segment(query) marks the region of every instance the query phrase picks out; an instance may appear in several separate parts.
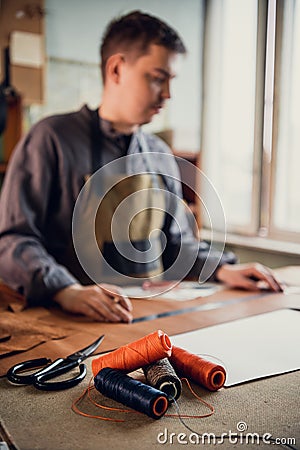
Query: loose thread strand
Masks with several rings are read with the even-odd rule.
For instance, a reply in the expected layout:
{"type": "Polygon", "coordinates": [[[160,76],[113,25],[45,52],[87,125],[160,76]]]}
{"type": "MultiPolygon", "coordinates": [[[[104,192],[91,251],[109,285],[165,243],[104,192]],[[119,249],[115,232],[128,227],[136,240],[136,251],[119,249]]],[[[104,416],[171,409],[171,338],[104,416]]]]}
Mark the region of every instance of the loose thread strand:
{"type": "MultiPolygon", "coordinates": [[[[125,420],[123,419],[119,419],[106,417],[95,415],[88,413],[86,413],[80,409],[79,408],[78,406],[82,400],[86,397],[87,394],[89,401],[91,400],[90,395],[90,391],[95,387],[90,385],[93,379],[92,377],[89,382],[89,384],[87,388],[85,388],[81,395],[77,398],[76,398],[72,404],[71,408],[76,414],[89,418],[93,418],[106,421],[119,422],[125,422],[125,420]]],[[[101,407],[103,406],[101,405],[97,405],[95,406],[101,407]]],[[[105,409],[110,409],[107,407],[103,407],[105,409]]]]}
{"type": "Polygon", "coordinates": [[[179,409],[178,402],[177,404],[174,398],[174,401],[178,414],[167,414],[164,416],[168,417],[189,418],[200,419],[204,418],[209,417],[215,413],[215,408],[211,404],[207,402],[198,395],[192,388],[187,378],[181,378],[181,381],[185,381],[190,391],[194,396],[199,401],[208,408],[212,412],[201,415],[199,415],[179,414],[179,409]]]}
{"type": "Polygon", "coordinates": [[[95,386],[94,385],[89,389],[88,396],[88,397],[91,403],[95,406],[99,408],[104,409],[110,411],[115,411],[121,413],[125,413],[142,414],[138,411],[137,411],[130,409],[126,409],[114,407],[110,407],[103,405],[102,405],[94,400],[91,395],[91,391],[96,390],[95,386]]]}
{"type": "Polygon", "coordinates": [[[129,407],[146,414],[154,419],[158,419],[166,413],[168,406],[168,396],[163,392],[123,373],[121,370],[105,367],[98,372],[94,379],[95,387],[100,393],[129,407]]]}
{"type": "MultiPolygon", "coordinates": [[[[112,418],[86,413],[79,408],[80,402],[87,396],[88,399],[95,407],[109,411],[113,411],[119,413],[123,413],[142,414],[141,412],[131,409],[126,409],[114,407],[109,407],[101,404],[97,402],[92,398],[91,393],[95,388],[95,386],[91,384],[93,379],[91,377],[88,387],[84,389],[82,393],[72,404],[72,410],[77,414],[88,418],[92,418],[107,421],[116,422],[118,423],[126,421],[123,419],[112,418]]],[[[184,381],[187,385],[189,389],[196,399],[209,408],[211,412],[206,414],[201,415],[189,414],[182,414],[178,413],[176,414],[166,413],[164,417],[173,418],[186,418],[201,419],[213,415],[216,409],[210,404],[201,398],[192,388],[189,382],[186,378],[182,378],[181,381],[184,381]]],[[[177,403],[176,408],[179,412],[179,407],[177,403]]]]}

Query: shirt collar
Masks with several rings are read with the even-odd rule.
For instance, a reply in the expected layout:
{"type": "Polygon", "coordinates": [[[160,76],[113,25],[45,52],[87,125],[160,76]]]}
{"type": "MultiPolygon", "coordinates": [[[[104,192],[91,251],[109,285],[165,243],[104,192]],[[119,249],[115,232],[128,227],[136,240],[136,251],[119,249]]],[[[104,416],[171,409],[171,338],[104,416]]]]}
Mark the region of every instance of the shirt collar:
{"type": "Polygon", "coordinates": [[[129,138],[132,134],[128,134],[122,133],[114,129],[112,122],[108,120],[103,118],[99,115],[99,125],[101,130],[105,136],[111,139],[129,138]]]}

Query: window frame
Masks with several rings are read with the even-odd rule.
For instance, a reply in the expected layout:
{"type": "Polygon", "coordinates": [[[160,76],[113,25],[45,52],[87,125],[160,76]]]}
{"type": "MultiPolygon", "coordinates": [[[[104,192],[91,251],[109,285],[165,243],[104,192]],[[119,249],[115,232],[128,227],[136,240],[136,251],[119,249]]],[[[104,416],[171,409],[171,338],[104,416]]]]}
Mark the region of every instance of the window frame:
{"type": "MultiPolygon", "coordinates": [[[[300,232],[284,230],[277,227],[274,222],[275,186],[275,178],[276,174],[279,116],[280,99],[278,92],[280,85],[281,46],[283,37],[283,24],[284,0],[257,0],[258,8],[256,54],[255,114],[254,119],[254,136],[252,166],[252,187],[251,216],[248,225],[227,224],[227,233],[232,236],[243,236],[250,238],[257,238],[261,243],[264,239],[270,243],[277,241],[279,246],[283,248],[285,244],[300,244],[300,232]]],[[[207,79],[205,64],[206,58],[208,33],[207,14],[210,0],[206,0],[205,5],[203,60],[203,74],[204,92],[207,79]]],[[[202,102],[201,149],[203,149],[203,140],[205,121],[205,96],[202,102]]]]}
{"type": "MultiPolygon", "coordinates": [[[[268,0],[257,0],[257,25],[256,48],[255,85],[254,127],[253,132],[252,182],[251,209],[251,215],[250,220],[247,225],[227,224],[227,231],[232,234],[251,236],[259,236],[261,225],[261,201],[260,194],[261,190],[262,157],[264,117],[265,65],[267,17],[267,10],[268,0]]],[[[206,70],[206,64],[208,48],[207,43],[209,32],[208,17],[210,0],[205,1],[204,39],[202,63],[203,67],[203,91],[205,94],[205,84],[209,76],[206,70]]],[[[201,116],[202,120],[201,127],[201,150],[204,146],[205,125],[206,119],[205,114],[206,100],[205,95],[202,101],[202,109],[201,116]]],[[[201,161],[203,160],[201,155],[201,161]]]]}
{"type": "Polygon", "coordinates": [[[274,78],[274,97],[273,126],[272,149],[271,171],[270,190],[270,214],[269,231],[268,235],[271,239],[291,242],[300,243],[300,232],[285,230],[276,226],[274,218],[275,212],[275,194],[276,172],[277,163],[278,143],[279,114],[280,102],[280,97],[279,93],[280,87],[281,59],[282,54],[283,32],[284,10],[284,0],[276,0],[276,40],[274,78]]]}

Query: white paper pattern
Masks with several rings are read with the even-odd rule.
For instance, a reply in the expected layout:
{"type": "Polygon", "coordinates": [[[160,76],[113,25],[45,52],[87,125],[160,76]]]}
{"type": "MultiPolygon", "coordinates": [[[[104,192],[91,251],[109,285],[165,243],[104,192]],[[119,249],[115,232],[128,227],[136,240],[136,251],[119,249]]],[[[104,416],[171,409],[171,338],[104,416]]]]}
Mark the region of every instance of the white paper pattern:
{"type": "Polygon", "coordinates": [[[210,355],[222,361],[227,373],[227,378],[225,386],[229,386],[251,380],[300,369],[300,311],[284,309],[278,311],[267,313],[222,324],[174,336],[170,339],[173,344],[199,356],[210,355]]]}

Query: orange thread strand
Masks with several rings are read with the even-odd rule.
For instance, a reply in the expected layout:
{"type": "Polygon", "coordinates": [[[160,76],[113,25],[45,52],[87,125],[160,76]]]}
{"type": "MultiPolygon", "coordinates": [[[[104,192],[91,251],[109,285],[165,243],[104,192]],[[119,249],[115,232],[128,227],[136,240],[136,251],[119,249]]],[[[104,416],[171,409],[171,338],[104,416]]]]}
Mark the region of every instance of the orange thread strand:
{"type": "MultiPolygon", "coordinates": [[[[181,419],[182,418],[199,418],[199,419],[208,417],[214,414],[215,413],[215,409],[211,404],[207,402],[198,395],[192,388],[187,378],[181,378],[181,381],[185,381],[189,389],[194,396],[198,400],[204,405],[208,408],[209,408],[211,412],[201,415],[196,415],[180,414],[181,419]]],[[[165,414],[165,417],[179,417],[179,414],[165,414]]]]}
{"type": "Polygon", "coordinates": [[[226,371],[222,366],[215,364],[202,358],[197,355],[192,354],[178,347],[173,346],[171,357],[169,358],[171,363],[178,374],[188,378],[198,384],[203,386],[212,391],[215,391],[219,389],[224,385],[226,378],[226,371]]]}
{"type": "MultiPolygon", "coordinates": [[[[122,423],[125,422],[125,419],[120,419],[107,417],[86,413],[79,408],[80,402],[84,399],[86,395],[91,403],[96,407],[102,409],[115,412],[122,413],[143,414],[138,411],[113,407],[104,406],[94,400],[91,395],[91,391],[95,390],[94,385],[90,385],[93,379],[92,377],[88,386],[82,393],[72,404],[72,409],[75,413],[84,417],[91,418],[118,423],[122,423]]],[[[188,387],[195,398],[203,404],[210,409],[210,413],[200,415],[188,414],[171,414],[166,413],[164,417],[175,418],[187,418],[200,419],[208,417],[215,413],[215,408],[211,404],[207,402],[198,395],[192,388],[187,378],[182,378],[181,381],[185,381],[188,387]]]]}
{"type": "Polygon", "coordinates": [[[114,407],[110,407],[103,405],[102,405],[94,400],[91,395],[91,391],[96,390],[94,385],[92,386],[91,386],[88,392],[88,397],[90,402],[95,406],[102,409],[110,411],[114,411],[122,413],[135,413],[140,414],[140,412],[133,410],[126,409],[114,407]]]}
{"type": "MultiPolygon", "coordinates": [[[[78,406],[83,399],[84,399],[87,394],[90,401],[98,407],[109,410],[115,410],[116,408],[105,407],[104,405],[100,405],[91,400],[90,393],[91,390],[95,387],[90,385],[93,379],[92,377],[91,379],[88,386],[82,393],[78,398],[76,398],[72,404],[71,408],[76,414],[89,418],[93,418],[106,421],[117,422],[123,422],[126,420],[122,419],[112,418],[86,413],[80,409],[79,408],[78,406]]],[[[126,412],[128,411],[122,410],[119,411],[126,412]]],[[[129,409],[128,412],[130,412],[129,409]]]]}
{"type": "Polygon", "coordinates": [[[125,370],[128,373],[165,357],[170,357],[172,350],[172,345],[168,336],[160,330],[159,330],[133,342],[121,347],[114,351],[106,355],[103,355],[97,358],[92,361],[92,370],[95,377],[101,369],[105,367],[109,367],[113,369],[125,370]]]}

